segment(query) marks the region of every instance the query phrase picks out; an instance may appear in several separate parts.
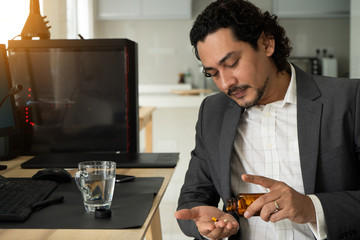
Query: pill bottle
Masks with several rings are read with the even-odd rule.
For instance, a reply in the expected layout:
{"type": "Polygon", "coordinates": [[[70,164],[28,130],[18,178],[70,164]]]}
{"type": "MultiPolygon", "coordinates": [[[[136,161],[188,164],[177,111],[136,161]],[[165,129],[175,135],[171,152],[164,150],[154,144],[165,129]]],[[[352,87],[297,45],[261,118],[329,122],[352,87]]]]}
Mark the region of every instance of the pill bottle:
{"type": "MultiPolygon", "coordinates": [[[[263,195],[265,194],[263,193],[239,193],[236,198],[232,198],[227,200],[226,206],[226,210],[231,213],[236,213],[241,216],[243,216],[247,208],[258,198],[263,195]]],[[[260,212],[258,212],[253,216],[259,216],[260,212]]]]}

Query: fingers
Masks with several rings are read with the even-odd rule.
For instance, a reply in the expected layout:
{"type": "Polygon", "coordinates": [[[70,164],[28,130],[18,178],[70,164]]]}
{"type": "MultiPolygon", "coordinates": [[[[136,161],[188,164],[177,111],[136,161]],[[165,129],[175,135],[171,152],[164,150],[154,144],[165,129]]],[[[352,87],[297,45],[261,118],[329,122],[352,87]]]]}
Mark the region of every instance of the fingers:
{"type": "Polygon", "coordinates": [[[242,176],[242,180],[246,182],[255,184],[260,185],[266,188],[272,188],[276,183],[277,185],[278,181],[268,178],[261,176],[247,174],[243,174],[242,176]]]}
{"type": "Polygon", "coordinates": [[[214,222],[214,225],[219,228],[225,228],[231,230],[229,229],[237,228],[239,225],[237,221],[230,219],[229,221],[229,218],[226,218],[226,214],[225,216],[221,218],[214,222]]]}
{"type": "Polygon", "coordinates": [[[202,232],[201,230],[202,226],[198,225],[199,232],[204,236],[211,239],[220,239],[228,237],[232,235],[236,234],[239,229],[239,225],[237,221],[230,221],[226,219],[228,218],[222,218],[217,221],[213,223],[214,228],[211,230],[207,229],[203,229],[206,231],[202,232]]]}
{"type": "Polygon", "coordinates": [[[282,216],[282,211],[281,213],[282,208],[280,207],[279,200],[274,200],[276,201],[269,202],[263,206],[263,207],[260,213],[260,216],[264,221],[269,222],[267,221],[275,222],[280,220],[283,219],[282,216]]]}
{"type": "Polygon", "coordinates": [[[205,206],[199,206],[191,209],[184,209],[180,210],[175,213],[175,218],[185,220],[190,219],[194,220],[200,234],[208,238],[213,239],[219,239],[228,237],[238,232],[239,227],[238,223],[232,215],[225,213],[219,209],[215,207],[205,206]]]}
{"type": "Polygon", "coordinates": [[[251,205],[244,214],[245,217],[248,218],[254,215],[255,213],[260,212],[260,215],[264,221],[269,221],[271,215],[280,210],[279,207],[279,201],[283,195],[285,190],[290,188],[285,183],[271,179],[266,177],[248,174],[243,174],[242,177],[243,180],[249,183],[260,185],[263,187],[268,188],[270,192],[260,197],[253,203],[251,205]],[[273,202],[276,201],[276,204],[273,202]]]}
{"type": "Polygon", "coordinates": [[[280,199],[274,200],[268,200],[273,198],[270,197],[272,196],[267,196],[261,199],[259,198],[253,203],[248,207],[244,214],[244,217],[248,218],[254,216],[255,214],[260,212],[260,216],[264,221],[268,221],[272,219],[269,218],[276,213],[277,213],[282,210],[280,202],[281,202],[280,199]]]}
{"type": "MultiPolygon", "coordinates": [[[[270,189],[270,192],[260,197],[250,205],[244,213],[244,217],[248,218],[254,216],[256,212],[260,212],[260,217],[265,221],[277,222],[285,218],[297,223],[302,224],[316,221],[316,215],[314,206],[311,199],[307,196],[296,191],[284,183],[281,182],[273,183],[266,178],[255,176],[250,176],[251,181],[256,182],[260,182],[264,185],[262,181],[264,181],[273,185],[270,189]]],[[[249,180],[248,176],[244,176],[244,178],[249,180]]]]}

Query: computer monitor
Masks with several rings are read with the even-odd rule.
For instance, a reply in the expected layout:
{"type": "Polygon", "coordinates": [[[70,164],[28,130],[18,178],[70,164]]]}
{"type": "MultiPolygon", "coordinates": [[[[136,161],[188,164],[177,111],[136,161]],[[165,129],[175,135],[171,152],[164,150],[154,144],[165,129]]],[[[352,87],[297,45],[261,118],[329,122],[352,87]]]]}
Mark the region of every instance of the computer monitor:
{"type": "Polygon", "coordinates": [[[13,84],[23,84],[24,89],[18,96],[16,103],[21,114],[20,121],[25,143],[24,154],[31,154],[55,152],[138,152],[139,147],[138,92],[137,43],[127,39],[93,39],[89,40],[12,40],[8,42],[9,62],[13,84]]]}
{"type": "Polygon", "coordinates": [[[0,43],[0,137],[7,137],[18,133],[17,121],[13,95],[12,89],[12,85],[11,78],[9,70],[8,59],[5,45],[0,43]]]}

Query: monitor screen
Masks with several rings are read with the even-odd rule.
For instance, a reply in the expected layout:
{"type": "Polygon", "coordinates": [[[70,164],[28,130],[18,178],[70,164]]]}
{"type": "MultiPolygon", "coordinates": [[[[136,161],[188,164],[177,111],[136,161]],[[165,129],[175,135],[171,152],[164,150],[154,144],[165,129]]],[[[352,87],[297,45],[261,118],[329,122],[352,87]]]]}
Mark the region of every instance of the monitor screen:
{"type": "Polygon", "coordinates": [[[137,43],[124,39],[93,39],[91,40],[15,40],[9,41],[9,63],[14,84],[22,84],[24,88],[16,102],[21,114],[20,119],[25,140],[25,152],[32,154],[48,152],[138,152],[138,94],[137,71],[137,43]]]}
{"type": "Polygon", "coordinates": [[[0,137],[3,137],[13,135],[17,133],[16,116],[15,108],[14,103],[13,94],[9,94],[12,86],[10,75],[7,55],[6,48],[4,44],[0,44],[0,137]]]}

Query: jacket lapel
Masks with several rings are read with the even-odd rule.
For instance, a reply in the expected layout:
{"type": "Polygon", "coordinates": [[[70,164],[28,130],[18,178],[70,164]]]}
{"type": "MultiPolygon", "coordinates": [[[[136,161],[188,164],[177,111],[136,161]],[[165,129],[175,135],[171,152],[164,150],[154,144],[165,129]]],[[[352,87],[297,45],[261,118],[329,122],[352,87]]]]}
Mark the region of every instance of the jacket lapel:
{"type": "Polygon", "coordinates": [[[305,194],[309,194],[314,193],[316,176],[316,172],[319,144],[319,136],[321,124],[322,107],[322,103],[313,101],[321,96],[321,94],[314,81],[313,77],[303,72],[295,66],[296,71],[297,93],[297,107],[298,135],[300,159],[305,194]]]}
{"type": "Polygon", "coordinates": [[[231,101],[227,108],[226,113],[225,111],[219,142],[219,156],[218,156],[220,168],[221,188],[224,192],[223,193],[223,197],[225,200],[231,197],[230,176],[230,170],[231,162],[233,151],[233,146],[237,130],[236,130],[240,117],[244,110],[233,101],[231,101]]]}

